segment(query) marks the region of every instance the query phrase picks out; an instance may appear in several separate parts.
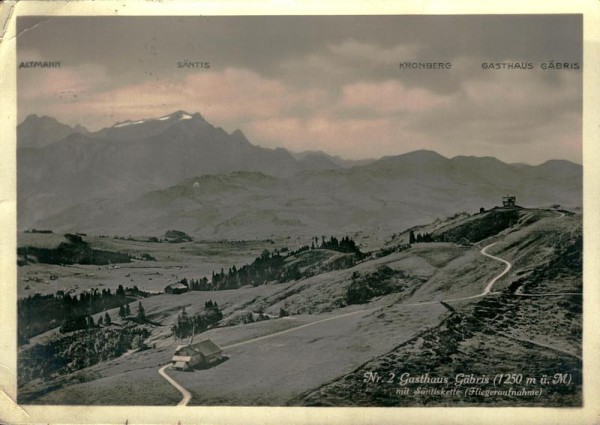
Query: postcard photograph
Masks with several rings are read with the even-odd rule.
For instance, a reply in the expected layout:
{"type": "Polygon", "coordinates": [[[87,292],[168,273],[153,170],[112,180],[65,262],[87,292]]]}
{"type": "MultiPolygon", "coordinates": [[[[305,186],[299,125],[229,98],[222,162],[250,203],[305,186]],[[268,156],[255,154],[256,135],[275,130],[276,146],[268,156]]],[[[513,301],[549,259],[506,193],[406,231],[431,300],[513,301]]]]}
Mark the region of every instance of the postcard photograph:
{"type": "Polygon", "coordinates": [[[579,408],[583,406],[583,167],[582,150],[583,14],[540,14],[536,15],[19,16],[16,23],[17,109],[17,400],[20,405],[125,406],[469,407],[534,407],[579,408]]]}

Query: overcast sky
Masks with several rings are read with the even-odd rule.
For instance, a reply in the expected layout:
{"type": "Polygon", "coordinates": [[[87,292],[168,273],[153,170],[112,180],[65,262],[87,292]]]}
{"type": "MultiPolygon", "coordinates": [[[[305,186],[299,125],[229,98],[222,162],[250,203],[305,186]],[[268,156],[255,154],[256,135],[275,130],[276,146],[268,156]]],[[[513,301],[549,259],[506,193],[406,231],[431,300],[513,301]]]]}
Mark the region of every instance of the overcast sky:
{"type": "Polygon", "coordinates": [[[555,158],[581,163],[582,45],[582,17],[574,15],[503,16],[205,17],[86,17],[18,18],[18,61],[40,60],[61,61],[60,69],[22,69],[18,71],[19,121],[33,113],[52,116],[70,125],[81,124],[93,131],[122,120],[158,117],[180,109],[201,114],[210,122],[230,132],[240,128],[252,143],[267,147],[284,147],[294,151],[317,150],[354,159],[394,155],[418,149],[430,149],[450,157],[457,155],[495,156],[504,161],[536,164],[555,158]],[[399,61],[451,62],[451,70],[400,70],[399,61]],[[532,62],[534,70],[482,70],[482,62],[532,62]],[[540,65],[549,61],[579,63],[580,70],[540,70],[540,65]],[[177,63],[186,60],[211,63],[209,69],[177,68],[177,63]]]}

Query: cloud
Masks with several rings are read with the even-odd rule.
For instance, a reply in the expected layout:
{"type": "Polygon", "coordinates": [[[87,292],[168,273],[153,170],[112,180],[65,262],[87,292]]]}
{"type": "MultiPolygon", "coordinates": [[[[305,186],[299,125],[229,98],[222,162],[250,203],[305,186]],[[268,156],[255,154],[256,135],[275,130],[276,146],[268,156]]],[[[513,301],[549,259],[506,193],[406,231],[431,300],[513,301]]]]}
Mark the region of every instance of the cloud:
{"type": "MultiPolygon", "coordinates": [[[[318,90],[290,90],[280,82],[262,77],[256,73],[246,70],[229,68],[221,72],[213,71],[191,73],[181,80],[170,79],[149,80],[136,84],[94,93],[91,89],[95,86],[87,74],[87,79],[73,69],[63,73],[59,81],[70,81],[62,89],[83,91],[85,95],[76,102],[64,102],[53,105],[51,113],[58,118],[67,122],[80,117],[84,110],[86,115],[84,124],[97,128],[110,125],[117,121],[155,117],[181,109],[202,113],[211,123],[236,128],[241,123],[245,123],[258,118],[274,117],[287,114],[292,109],[297,108],[314,109],[324,102],[325,92],[318,90]],[[79,84],[78,81],[88,81],[88,87],[79,84]]],[[[40,91],[32,90],[28,95],[28,100],[33,100],[38,95],[41,101],[47,94],[44,90],[40,91]]]]}
{"type": "Polygon", "coordinates": [[[385,80],[398,76],[398,61],[410,59],[417,55],[418,48],[416,43],[394,45],[389,47],[385,47],[375,43],[368,43],[350,39],[336,43],[329,43],[304,55],[285,60],[278,64],[278,68],[282,73],[281,78],[299,86],[337,86],[365,80],[385,80]]]}
{"type": "Polygon", "coordinates": [[[459,154],[459,150],[468,155],[494,155],[505,161],[539,163],[552,158],[564,158],[581,163],[581,74],[568,72],[549,74],[542,71],[522,71],[506,70],[491,72],[480,78],[463,82],[461,91],[453,96],[447,107],[416,116],[410,127],[412,131],[437,135],[445,140],[448,146],[456,145],[453,154],[459,154]]]}
{"type": "Polygon", "coordinates": [[[414,43],[406,45],[401,44],[391,47],[383,47],[378,45],[358,41],[350,39],[338,44],[330,44],[327,46],[328,50],[328,56],[351,62],[359,62],[395,64],[402,59],[414,57],[417,53],[418,49],[417,45],[414,43]]]}
{"type": "Polygon", "coordinates": [[[322,114],[306,119],[293,118],[289,119],[266,119],[253,121],[248,129],[248,135],[255,141],[261,141],[263,145],[272,146],[282,146],[293,151],[314,150],[320,150],[352,159],[372,157],[379,157],[419,149],[429,142],[426,136],[410,131],[402,122],[394,121],[384,118],[362,119],[353,118],[349,119],[342,119],[322,114]]]}
{"type": "MultiPolygon", "coordinates": [[[[19,97],[25,102],[32,102],[43,101],[48,98],[58,102],[66,102],[81,96],[88,95],[110,82],[106,67],[99,64],[85,62],[74,65],[62,63],[60,68],[27,68],[19,69],[19,97]]],[[[19,62],[38,61],[55,61],[55,59],[47,57],[37,50],[30,49],[19,52],[19,62]]]]}
{"type": "Polygon", "coordinates": [[[407,88],[397,81],[387,81],[378,83],[361,83],[351,84],[343,87],[343,93],[341,102],[344,107],[353,108],[363,108],[387,114],[392,113],[418,111],[425,111],[448,104],[449,97],[445,96],[436,95],[426,89],[418,88],[407,88]]]}
{"type": "Polygon", "coordinates": [[[201,113],[208,121],[229,131],[240,127],[251,141],[269,147],[282,146],[296,151],[321,150],[349,158],[359,158],[392,155],[423,148],[435,150],[445,155],[493,155],[505,161],[538,163],[551,158],[564,158],[581,162],[581,73],[572,71],[510,70],[482,70],[477,60],[464,56],[457,58],[450,71],[399,73],[396,64],[397,57],[419,53],[416,44],[383,47],[375,43],[347,40],[342,42],[324,44],[321,49],[282,64],[289,69],[281,75],[268,76],[252,69],[230,66],[222,69],[173,71],[120,83],[108,77],[105,66],[88,62],[43,72],[19,74],[20,114],[35,113],[49,115],[72,125],[82,124],[93,129],[111,125],[118,121],[161,116],[180,109],[201,113]],[[447,79],[453,80],[453,90],[437,90],[447,79]],[[314,83],[298,84],[298,77],[314,83]]]}

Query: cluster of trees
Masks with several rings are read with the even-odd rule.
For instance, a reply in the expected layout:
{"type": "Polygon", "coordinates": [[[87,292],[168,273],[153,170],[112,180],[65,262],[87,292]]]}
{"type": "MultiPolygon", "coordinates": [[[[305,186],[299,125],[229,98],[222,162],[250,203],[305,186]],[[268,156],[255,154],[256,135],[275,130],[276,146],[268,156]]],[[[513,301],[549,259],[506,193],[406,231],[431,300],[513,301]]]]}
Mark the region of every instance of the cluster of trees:
{"type": "Polygon", "coordinates": [[[414,232],[411,229],[409,236],[409,244],[427,242],[433,242],[437,241],[437,238],[435,238],[429,233],[422,233],[424,234],[419,233],[415,236],[414,232]]]}
{"type": "Polygon", "coordinates": [[[38,378],[47,379],[55,375],[70,373],[109,359],[116,358],[131,349],[142,349],[146,348],[145,340],[149,337],[150,332],[146,327],[136,326],[132,326],[118,329],[109,327],[91,329],[72,333],[61,338],[44,344],[38,344],[26,350],[19,354],[18,371],[19,387],[32,380],[38,378]]]}
{"type": "Polygon", "coordinates": [[[129,304],[120,305],[118,314],[121,319],[125,319],[127,317],[131,316],[131,312],[129,304]]]}
{"type": "Polygon", "coordinates": [[[356,244],[354,240],[347,236],[344,237],[340,240],[332,236],[327,241],[323,235],[321,238],[317,237],[314,237],[311,243],[311,249],[325,249],[332,250],[345,253],[352,253],[356,254],[359,259],[364,258],[364,254],[360,250],[356,244]]]}
{"type": "Polygon", "coordinates": [[[223,317],[223,315],[217,303],[210,300],[205,302],[203,311],[198,314],[191,316],[187,313],[184,306],[182,311],[178,316],[176,322],[171,328],[173,335],[177,338],[183,338],[191,336],[193,334],[198,334],[217,324],[223,317]]]}
{"type": "MultiPolygon", "coordinates": [[[[96,324],[91,316],[92,315],[76,315],[68,317],[58,331],[65,333],[83,329],[90,329],[96,327],[108,326],[112,325],[112,320],[107,311],[104,315],[99,317],[96,324]]],[[[142,323],[146,321],[145,309],[140,301],[138,304],[138,310],[136,316],[132,316],[129,304],[121,305],[119,308],[119,317],[122,319],[134,317],[137,322],[142,323]]]]}
{"type": "MultiPolygon", "coordinates": [[[[284,248],[279,251],[270,252],[266,249],[251,263],[238,268],[234,265],[225,272],[223,268],[218,272],[213,271],[210,280],[205,277],[194,280],[185,278],[178,281],[193,291],[203,291],[233,289],[248,285],[256,286],[272,282],[277,282],[281,283],[299,279],[306,276],[300,270],[299,266],[295,264],[291,265],[285,263],[285,259],[313,249],[324,249],[347,253],[353,253],[359,260],[365,257],[354,241],[348,237],[344,237],[340,240],[334,237],[329,239],[314,237],[311,246],[305,245],[293,251],[284,248]],[[320,245],[314,244],[320,241],[320,245]]],[[[355,264],[352,260],[340,265],[349,267],[355,264]]]]}
{"type": "Polygon", "coordinates": [[[115,263],[127,263],[131,261],[130,254],[124,253],[92,249],[79,235],[65,234],[68,241],[60,243],[56,248],[27,247],[19,247],[16,252],[20,258],[18,265],[24,265],[31,261],[48,264],[68,265],[75,264],[84,264],[103,265],[115,263]]]}
{"type": "Polygon", "coordinates": [[[59,330],[61,333],[65,333],[83,329],[91,329],[93,328],[112,325],[112,320],[109,314],[105,312],[105,315],[99,317],[97,324],[94,321],[91,315],[81,315],[71,316],[67,318],[59,330]]]}
{"type": "Polygon", "coordinates": [[[178,282],[186,286],[193,291],[208,291],[214,289],[212,285],[206,277],[201,278],[196,280],[192,279],[188,280],[186,277],[178,282]]]}
{"type": "MultiPolygon", "coordinates": [[[[119,308],[119,316],[121,319],[125,319],[132,316],[129,304],[124,304],[126,305],[121,305],[119,308]]],[[[142,322],[146,321],[146,317],[145,310],[141,302],[141,300],[138,304],[137,312],[136,316],[134,316],[137,320],[142,322]]]]}
{"type": "Polygon", "coordinates": [[[306,251],[310,250],[310,247],[308,245],[304,245],[296,250],[291,251],[290,252],[288,248],[282,248],[280,252],[283,253],[287,253],[287,257],[299,254],[306,251]]]}
{"type": "Polygon", "coordinates": [[[245,265],[238,269],[235,265],[229,269],[226,274],[222,268],[219,274],[213,271],[211,280],[212,284],[212,288],[220,290],[225,289],[234,289],[248,285],[256,286],[272,282],[285,282],[298,279],[302,276],[298,267],[293,266],[289,267],[284,267],[285,257],[278,252],[271,253],[265,249],[260,256],[255,259],[251,264],[245,265]]]}
{"type": "Polygon", "coordinates": [[[99,327],[104,326],[109,326],[112,324],[112,320],[110,315],[109,315],[107,311],[104,316],[100,316],[97,323],[99,327]]]}
{"type": "Polygon", "coordinates": [[[54,294],[44,295],[36,294],[18,300],[18,322],[19,338],[23,343],[28,338],[62,325],[64,332],[91,327],[91,316],[99,312],[126,305],[134,299],[132,297],[146,296],[150,294],[139,290],[137,286],[125,288],[120,284],[114,294],[110,289],[94,290],[74,296],[63,291],[58,291],[54,294]]]}

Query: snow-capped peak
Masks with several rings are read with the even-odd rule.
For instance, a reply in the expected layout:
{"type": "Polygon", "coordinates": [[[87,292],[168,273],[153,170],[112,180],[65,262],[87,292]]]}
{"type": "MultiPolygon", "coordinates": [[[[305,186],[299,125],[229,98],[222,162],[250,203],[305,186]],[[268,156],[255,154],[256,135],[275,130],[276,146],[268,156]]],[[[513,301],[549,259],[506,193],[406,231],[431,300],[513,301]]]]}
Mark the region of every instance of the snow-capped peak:
{"type": "Polygon", "coordinates": [[[133,121],[129,120],[118,122],[112,126],[115,128],[120,128],[140,124],[147,122],[156,121],[168,121],[166,120],[175,121],[179,121],[192,119],[193,115],[181,110],[159,118],[144,120],[133,121]]]}
{"type": "Polygon", "coordinates": [[[132,121],[128,120],[127,121],[119,122],[112,126],[116,128],[124,127],[132,125],[140,124],[146,121],[144,120],[132,121]]]}
{"type": "Polygon", "coordinates": [[[183,120],[191,119],[192,115],[184,111],[179,110],[171,114],[170,114],[157,119],[160,120],[165,120],[172,119],[180,121],[183,120]]]}

